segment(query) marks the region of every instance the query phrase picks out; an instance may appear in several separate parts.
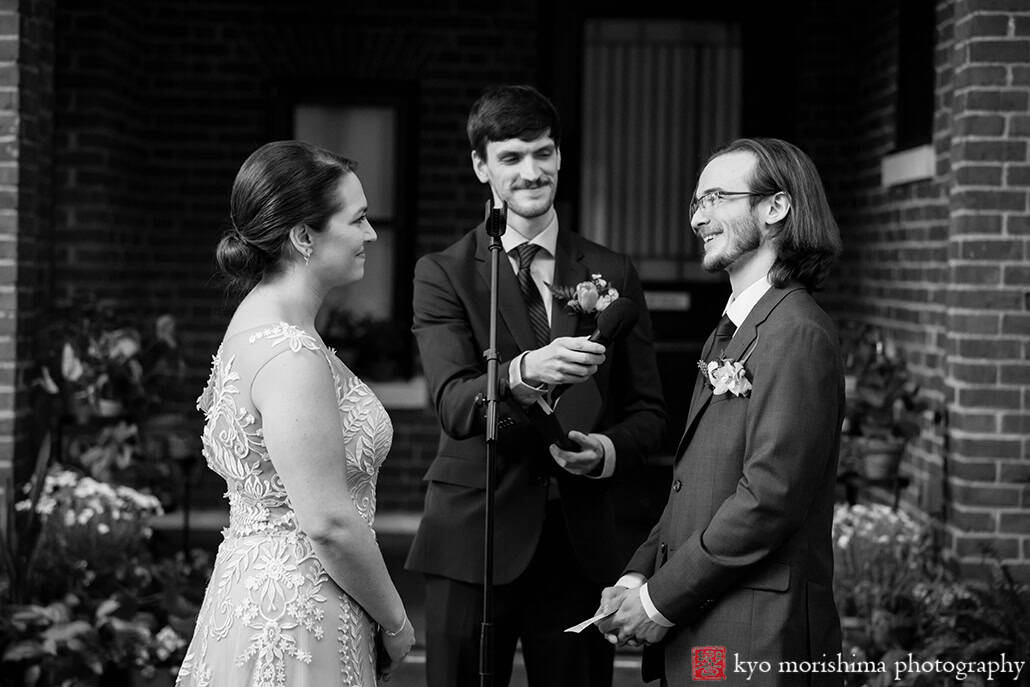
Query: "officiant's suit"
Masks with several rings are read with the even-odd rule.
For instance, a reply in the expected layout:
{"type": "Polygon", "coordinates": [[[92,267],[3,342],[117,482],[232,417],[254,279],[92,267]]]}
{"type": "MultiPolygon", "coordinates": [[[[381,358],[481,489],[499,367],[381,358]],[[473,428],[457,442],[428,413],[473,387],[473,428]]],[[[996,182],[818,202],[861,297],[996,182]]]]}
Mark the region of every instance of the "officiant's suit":
{"type": "MultiPolygon", "coordinates": [[[[497,335],[500,391],[495,524],[495,584],[522,587],[527,605],[533,603],[541,584],[555,596],[538,621],[565,627],[592,615],[600,588],[621,570],[624,563],[615,544],[614,507],[609,492],[611,482],[634,470],[643,455],[659,447],[665,427],[664,408],[652,344],[651,326],[638,277],[630,260],[561,227],[556,244],[554,284],[572,287],[598,273],[638,306],[641,318],[631,332],[607,346],[606,359],[588,384],[596,384],[603,405],[596,426],[577,429],[606,434],[616,449],[615,471],[610,479],[595,479],[574,475],[559,468],[548,451],[548,441],[532,426],[508,389],[509,365],[521,352],[539,348],[516,277],[504,253],[500,257],[500,312],[497,335]],[[559,587],[585,578],[587,590],[559,587]]],[[[427,486],[424,514],[405,565],[434,579],[444,578],[470,585],[482,585],[484,524],[486,363],[483,353],[488,348],[490,275],[489,239],[482,223],[444,251],[425,256],[417,262],[414,280],[414,330],[435,409],[442,429],[437,455],[425,475],[427,486]]],[[[589,335],[596,329],[594,314],[569,314],[563,300],[554,299],[550,323],[551,338],[589,335]]],[[[473,609],[463,609],[460,598],[445,607],[427,607],[427,614],[447,614],[447,620],[429,621],[429,629],[464,625],[466,630],[428,638],[430,642],[463,642],[473,609]]],[[[559,642],[547,647],[528,647],[523,637],[523,651],[562,651],[559,642]]],[[[611,653],[607,653],[608,671],[610,681],[611,653]]],[[[496,662],[510,665],[502,655],[496,662]]],[[[611,650],[600,642],[602,652],[611,650]]]]}
{"type": "Polygon", "coordinates": [[[661,614],[675,624],[663,641],[644,650],[644,680],[664,675],[669,686],[691,683],[693,647],[726,647],[726,683],[757,685],[841,684],[839,676],[779,672],[778,661],[834,660],[841,646],[839,623],[832,597],[832,554],[830,538],[840,429],[844,408],[842,366],[835,327],[804,287],[789,284],[766,292],[739,326],[720,356],[710,337],[703,350],[704,359],[744,360],[752,388],[748,397],[727,393],[716,396],[704,373],[697,376],[684,434],[677,450],[668,504],[646,542],[637,551],[626,569],[646,577],[650,599],[661,614]],[[773,671],[752,676],[733,672],[735,653],[743,661],[770,661],[773,671]]]}

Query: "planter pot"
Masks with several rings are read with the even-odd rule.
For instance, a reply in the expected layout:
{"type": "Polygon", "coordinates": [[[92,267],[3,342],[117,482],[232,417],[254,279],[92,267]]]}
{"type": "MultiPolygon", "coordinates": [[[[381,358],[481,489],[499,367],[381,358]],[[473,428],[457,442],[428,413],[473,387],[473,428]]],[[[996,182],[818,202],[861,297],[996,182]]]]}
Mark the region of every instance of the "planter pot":
{"type": "Polygon", "coordinates": [[[904,452],[905,442],[894,439],[880,439],[864,437],[859,441],[859,450],[862,457],[863,470],[867,479],[872,480],[884,480],[894,478],[897,474],[901,459],[904,452]]]}

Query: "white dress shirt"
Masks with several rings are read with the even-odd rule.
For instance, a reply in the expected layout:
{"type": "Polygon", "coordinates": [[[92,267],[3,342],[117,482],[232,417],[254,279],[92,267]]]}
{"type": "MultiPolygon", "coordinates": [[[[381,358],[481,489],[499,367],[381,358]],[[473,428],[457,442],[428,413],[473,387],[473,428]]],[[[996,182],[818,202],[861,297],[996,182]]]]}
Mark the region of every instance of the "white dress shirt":
{"type": "MultiPolygon", "coordinates": [[[[739,295],[731,295],[723,311],[737,328],[741,325],[755,306],[772,286],[766,275],[745,288],[739,295]]],[[[623,586],[631,589],[638,588],[642,606],[650,619],[655,623],[663,627],[673,627],[674,623],[670,621],[656,608],[649,595],[643,576],[637,573],[627,573],[620,578],[615,586],[623,586]]]]}

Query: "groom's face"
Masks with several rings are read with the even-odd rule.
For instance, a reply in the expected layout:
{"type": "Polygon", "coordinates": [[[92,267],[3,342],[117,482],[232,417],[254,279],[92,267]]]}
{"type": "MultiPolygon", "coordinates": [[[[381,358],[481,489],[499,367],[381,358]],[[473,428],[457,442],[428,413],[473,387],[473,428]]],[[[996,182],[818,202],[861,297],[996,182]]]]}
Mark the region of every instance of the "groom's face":
{"type": "Polygon", "coordinates": [[[510,211],[528,219],[544,215],[551,209],[555,197],[561,160],[560,151],[548,131],[529,141],[516,138],[486,143],[484,160],[473,150],[472,155],[474,169],[479,180],[490,185],[497,205],[506,200],[510,211]]]}
{"type": "MultiPolygon", "coordinates": [[[[717,200],[708,208],[700,207],[691,219],[692,227],[703,243],[702,267],[710,272],[726,270],[758,248],[761,242],[760,226],[750,203],[751,195],[727,195],[717,200]]],[[[750,191],[751,175],[757,161],[751,153],[744,151],[735,151],[720,156],[710,161],[701,174],[695,194],[697,198],[714,191],[722,191],[730,194],[750,191]]]]}

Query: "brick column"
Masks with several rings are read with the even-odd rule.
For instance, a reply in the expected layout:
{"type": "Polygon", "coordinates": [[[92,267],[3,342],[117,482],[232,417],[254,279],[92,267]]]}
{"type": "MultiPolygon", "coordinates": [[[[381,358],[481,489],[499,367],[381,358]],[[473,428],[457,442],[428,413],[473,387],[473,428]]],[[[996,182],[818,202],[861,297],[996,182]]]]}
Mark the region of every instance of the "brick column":
{"type": "Polygon", "coordinates": [[[954,86],[950,158],[953,181],[950,197],[949,275],[946,384],[949,396],[949,483],[951,494],[950,530],[953,536],[952,549],[965,569],[980,566],[982,546],[989,545],[1023,578],[1030,576],[1030,442],[1027,438],[1030,427],[1030,291],[1028,195],[1030,188],[1030,39],[1030,10],[1024,0],[963,0],[955,3],[953,48],[954,86]]]}
{"type": "Polygon", "coordinates": [[[6,505],[12,476],[23,479],[35,450],[36,437],[30,437],[26,371],[32,360],[32,340],[38,309],[44,307],[48,290],[52,159],[53,37],[54,2],[50,0],[0,1],[0,481],[3,486],[0,506],[6,505]]]}

